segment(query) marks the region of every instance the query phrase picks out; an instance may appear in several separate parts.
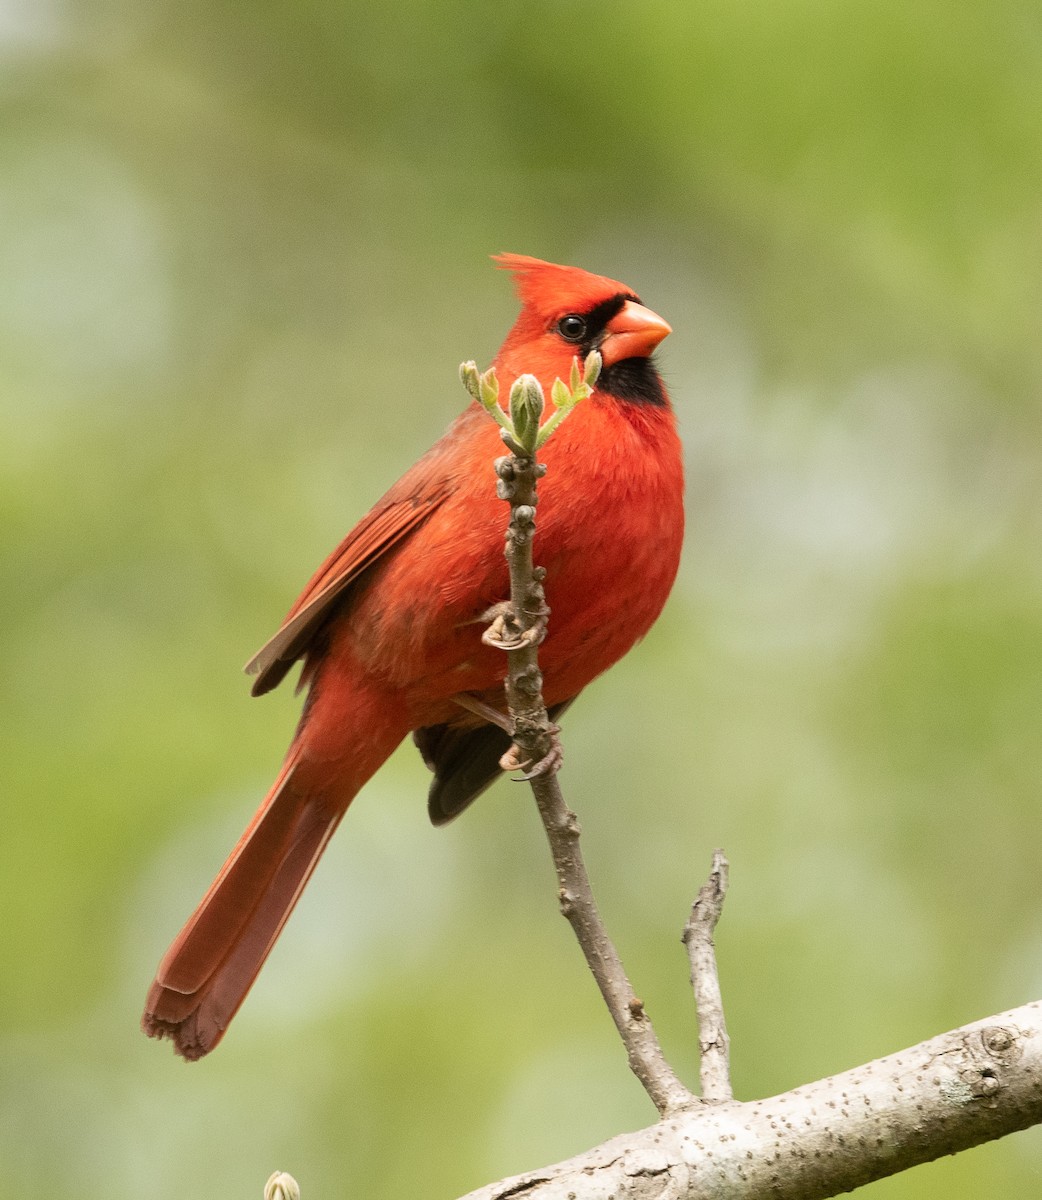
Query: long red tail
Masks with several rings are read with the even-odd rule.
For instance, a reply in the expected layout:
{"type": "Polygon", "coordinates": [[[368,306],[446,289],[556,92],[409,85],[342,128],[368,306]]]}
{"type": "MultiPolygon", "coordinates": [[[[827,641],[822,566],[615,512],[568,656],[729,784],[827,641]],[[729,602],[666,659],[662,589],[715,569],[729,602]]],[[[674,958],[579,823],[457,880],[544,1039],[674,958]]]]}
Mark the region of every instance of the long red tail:
{"type": "Polygon", "coordinates": [[[295,746],[275,783],[203,899],[162,960],[147,998],[142,1027],[149,1036],[172,1038],[177,1052],[188,1060],[196,1060],[215,1048],[255,979],[352,797],[338,796],[335,802],[307,787],[295,746]]]}

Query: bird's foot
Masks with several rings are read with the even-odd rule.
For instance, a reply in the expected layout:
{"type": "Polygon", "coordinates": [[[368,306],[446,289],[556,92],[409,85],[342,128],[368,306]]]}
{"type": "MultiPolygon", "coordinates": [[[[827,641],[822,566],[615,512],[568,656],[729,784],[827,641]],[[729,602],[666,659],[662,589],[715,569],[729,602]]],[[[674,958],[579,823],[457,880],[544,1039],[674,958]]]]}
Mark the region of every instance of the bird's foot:
{"type": "Polygon", "coordinates": [[[480,619],[491,622],[482,634],[482,643],[504,651],[512,651],[538,645],[546,638],[549,608],[542,602],[536,612],[524,613],[532,622],[526,626],[522,624],[512,604],[507,600],[493,606],[484,612],[480,619]]]}
{"type": "Polygon", "coordinates": [[[528,781],[539,778],[545,778],[557,773],[563,763],[563,751],[559,737],[560,725],[550,725],[543,731],[550,748],[543,757],[533,764],[530,758],[526,758],[523,751],[515,741],[500,759],[500,767],[506,772],[523,771],[518,781],[528,781]]]}

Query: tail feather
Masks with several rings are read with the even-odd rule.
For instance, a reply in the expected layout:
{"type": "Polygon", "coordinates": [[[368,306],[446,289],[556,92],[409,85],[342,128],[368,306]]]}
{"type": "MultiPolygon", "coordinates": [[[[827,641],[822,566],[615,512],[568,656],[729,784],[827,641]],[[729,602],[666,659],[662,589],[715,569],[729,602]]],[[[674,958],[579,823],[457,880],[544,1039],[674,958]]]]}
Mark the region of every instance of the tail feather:
{"type": "Polygon", "coordinates": [[[213,1050],[248,992],[349,802],[332,803],[302,781],[296,756],[292,753],[278,779],[207,893],[163,959],[147,998],[142,1027],[149,1036],[172,1039],[177,1053],[192,1061],[213,1050]]]}

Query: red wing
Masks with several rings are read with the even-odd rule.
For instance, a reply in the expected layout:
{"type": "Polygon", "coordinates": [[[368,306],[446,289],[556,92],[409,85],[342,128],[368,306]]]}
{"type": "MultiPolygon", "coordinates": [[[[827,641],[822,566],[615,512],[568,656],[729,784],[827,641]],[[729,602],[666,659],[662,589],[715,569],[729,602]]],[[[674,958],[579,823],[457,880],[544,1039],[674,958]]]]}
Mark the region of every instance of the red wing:
{"type": "Polygon", "coordinates": [[[263,694],[278,685],[296,660],[306,653],[313,637],[336,602],[359,576],[429,517],[451,491],[454,482],[448,470],[440,470],[445,448],[440,442],[426,455],[366,514],[320,567],[290,610],[279,630],[246,664],[245,672],[258,675],[251,691],[253,695],[263,694]]]}

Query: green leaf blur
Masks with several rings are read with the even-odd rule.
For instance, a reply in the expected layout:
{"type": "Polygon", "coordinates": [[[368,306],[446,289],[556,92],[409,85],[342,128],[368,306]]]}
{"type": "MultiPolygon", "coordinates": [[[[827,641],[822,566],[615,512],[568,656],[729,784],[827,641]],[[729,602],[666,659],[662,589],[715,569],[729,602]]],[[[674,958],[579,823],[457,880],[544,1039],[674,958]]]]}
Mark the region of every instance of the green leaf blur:
{"type": "MultiPolygon", "coordinates": [[[[716,845],[732,858],[732,891],[718,936],[739,1096],[769,1095],[1042,994],[1042,421],[1042,9],[1029,3],[561,2],[383,6],[322,0],[6,0],[0,7],[0,574],[5,664],[0,683],[0,1164],[22,1200],[259,1197],[272,1170],[289,1170],[312,1197],[452,1196],[507,1173],[543,1164],[653,1119],[555,905],[552,872],[527,790],[504,783],[446,831],[426,825],[426,770],[406,746],[358,799],[230,1035],[212,1058],[188,1068],[136,1029],[156,961],[212,877],[277,769],[299,709],[290,688],[253,702],[238,667],[268,637],[316,563],[463,406],[456,364],[490,361],[515,312],[508,281],[486,257],[504,249],[572,263],[625,280],[675,328],[659,355],[683,428],[689,468],[689,540],[675,597],[648,640],[567,714],[563,787],[582,817],[593,880],[630,972],[679,1071],[694,1082],[697,1045],[679,932],[716,845]]],[[[1038,1196],[1042,1140],[1034,1131],[865,1189],[876,1200],[1038,1196]]]]}

